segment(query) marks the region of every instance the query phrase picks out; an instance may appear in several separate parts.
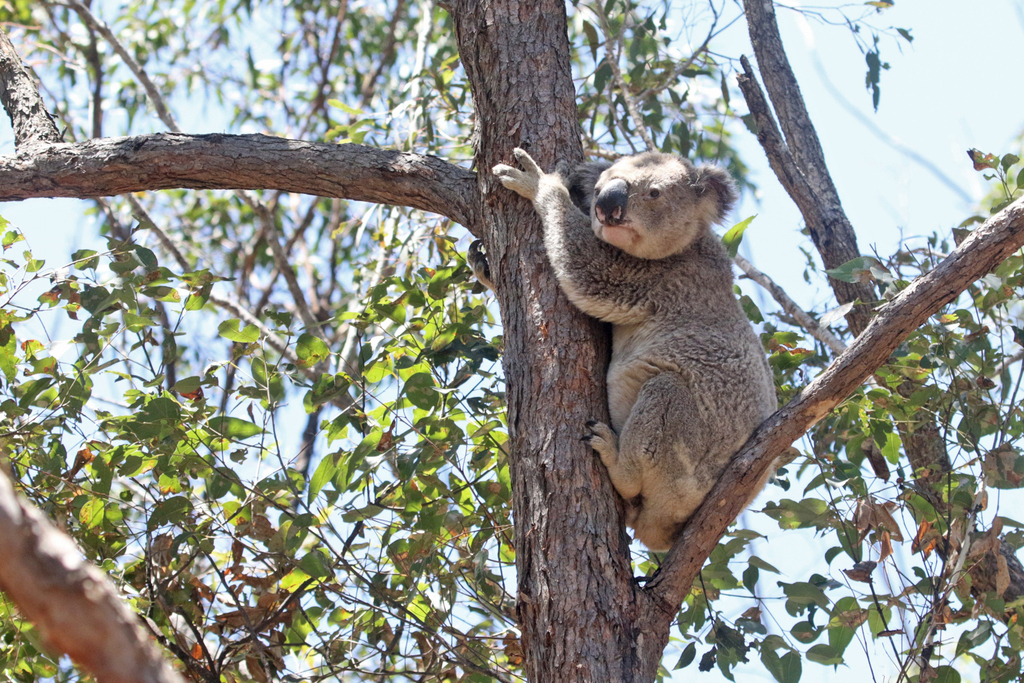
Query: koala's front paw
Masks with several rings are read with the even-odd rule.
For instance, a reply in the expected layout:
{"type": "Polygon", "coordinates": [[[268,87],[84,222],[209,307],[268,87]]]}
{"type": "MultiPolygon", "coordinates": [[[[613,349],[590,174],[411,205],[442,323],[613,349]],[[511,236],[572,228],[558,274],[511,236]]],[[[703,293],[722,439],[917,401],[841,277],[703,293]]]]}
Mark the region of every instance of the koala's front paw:
{"type": "Polygon", "coordinates": [[[473,272],[478,281],[490,290],[494,291],[493,283],[490,278],[490,274],[489,265],[485,253],[481,251],[482,240],[476,240],[471,243],[467,252],[466,259],[467,263],[473,272]]]}
{"type": "Polygon", "coordinates": [[[618,461],[618,436],[609,426],[603,423],[591,420],[585,424],[590,433],[580,439],[586,442],[598,453],[606,467],[611,468],[615,466],[618,461]]]}
{"type": "Polygon", "coordinates": [[[532,201],[536,197],[540,180],[542,173],[537,165],[527,152],[519,148],[515,148],[514,154],[524,170],[521,171],[505,164],[497,164],[492,170],[503,186],[532,201]]]}

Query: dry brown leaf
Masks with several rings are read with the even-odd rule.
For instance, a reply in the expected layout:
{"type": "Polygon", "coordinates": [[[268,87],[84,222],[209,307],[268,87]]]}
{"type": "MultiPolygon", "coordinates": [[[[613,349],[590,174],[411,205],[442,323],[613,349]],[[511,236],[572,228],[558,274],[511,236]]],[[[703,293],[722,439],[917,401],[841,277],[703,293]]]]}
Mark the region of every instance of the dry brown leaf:
{"type": "Polygon", "coordinates": [[[873,561],[864,561],[856,563],[851,569],[847,569],[842,570],[850,580],[866,583],[872,583],[871,574],[878,564],[873,561]]]}
{"type": "Polygon", "coordinates": [[[759,607],[755,605],[755,606],[749,608],[741,614],[742,617],[756,621],[760,621],[761,611],[759,607]]]}
{"type": "Polygon", "coordinates": [[[1010,580],[1008,564],[1006,558],[1001,554],[996,556],[998,570],[996,576],[996,592],[1000,597],[1005,593],[1010,584],[1010,580]]]}
{"type": "Polygon", "coordinates": [[[893,551],[891,543],[890,535],[888,531],[883,531],[880,535],[880,554],[878,562],[883,562],[887,557],[891,555],[893,551]]]}
{"type": "Polygon", "coordinates": [[[920,524],[912,544],[912,553],[923,553],[926,560],[930,555],[941,536],[938,531],[934,529],[930,521],[924,520],[920,524]]]}
{"type": "Polygon", "coordinates": [[[508,633],[503,637],[504,648],[504,652],[511,665],[518,667],[522,665],[525,659],[525,655],[517,638],[512,633],[508,633]]]}
{"type": "Polygon", "coordinates": [[[858,502],[854,515],[854,523],[860,534],[861,540],[866,537],[868,530],[889,531],[892,540],[899,542],[904,540],[901,530],[891,513],[897,508],[896,503],[890,501],[880,502],[869,496],[858,502]]]}

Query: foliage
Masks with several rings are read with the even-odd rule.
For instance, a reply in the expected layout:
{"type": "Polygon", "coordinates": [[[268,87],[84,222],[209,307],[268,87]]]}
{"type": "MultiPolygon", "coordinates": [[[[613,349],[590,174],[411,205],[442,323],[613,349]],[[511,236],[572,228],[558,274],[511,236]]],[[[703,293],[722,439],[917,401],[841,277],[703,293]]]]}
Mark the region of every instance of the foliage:
{"type": "MultiPolygon", "coordinates": [[[[499,327],[460,255],[466,243],[460,227],[413,211],[282,193],[172,192],[94,202],[106,246],[77,252],[67,268],[39,262],[19,230],[4,224],[0,301],[0,448],[22,491],[73,535],[86,554],[114,578],[161,642],[193,677],[264,681],[279,677],[480,681],[517,679],[523,659],[515,623],[515,576],[499,327]]],[[[998,548],[1024,545],[1024,532],[997,496],[1024,483],[1019,394],[1024,333],[1018,320],[1024,258],[1016,254],[910,338],[873,380],[819,425],[777,475],[763,514],[786,535],[814,534],[826,550],[802,577],[781,575],[761,532],[738,526],[717,547],[678,615],[675,639],[662,673],[691,666],[732,677],[738,665],[757,662],[781,683],[848,661],[850,647],[883,642],[898,677],[955,682],[969,660],[986,682],[1020,676],[1022,602],[1004,599],[1009,577],[998,548]],[[914,471],[903,438],[937,422],[948,447],[950,470],[914,471]],[[997,564],[995,585],[975,586],[968,569],[983,561],[997,564]]],[[[93,4],[190,131],[229,130],[403,148],[464,160],[471,158],[472,103],[446,14],[431,2],[185,2],[93,4]]],[[[708,48],[730,18],[722,5],[694,3],[701,35],[684,35],[669,4],[578,3],[569,23],[583,132],[591,154],[609,156],[644,148],[644,134],[661,150],[722,162],[750,189],[733,137],[747,133],[728,82],[732,62],[708,48]]],[[[142,86],[106,41],[65,6],[18,1],[0,11],[19,31],[70,140],[162,130],[142,86]]],[[[760,329],[783,403],[825,367],[833,354],[775,311],[762,311],[745,295],[742,305],[760,329]]],[[[37,633],[0,596],[0,672],[10,680],[73,679],[78,674],[42,650],[37,633]]],[[[883,301],[949,253],[949,238],[936,236],[887,257],[863,257],[829,274],[874,282],[883,301]]],[[[1017,157],[980,154],[971,158],[999,184],[993,213],[1021,191],[1022,171],[1017,157]]],[[[849,21],[874,37],[863,44],[875,106],[881,70],[877,34],[862,16],[849,21]]],[[[653,575],[659,558],[636,550],[636,573],[653,575]]],[[[749,219],[730,233],[736,249],[749,219]]]]}

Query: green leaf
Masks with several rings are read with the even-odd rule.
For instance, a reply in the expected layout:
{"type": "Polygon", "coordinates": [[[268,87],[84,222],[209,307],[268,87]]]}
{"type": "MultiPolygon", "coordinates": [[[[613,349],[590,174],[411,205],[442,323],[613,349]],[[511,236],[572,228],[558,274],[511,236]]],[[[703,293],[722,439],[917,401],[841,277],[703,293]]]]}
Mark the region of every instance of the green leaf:
{"type": "Polygon", "coordinates": [[[136,256],[146,269],[148,271],[152,271],[158,267],[158,262],[156,257],[150,249],[138,245],[134,245],[134,251],[136,256]]]}
{"type": "Polygon", "coordinates": [[[806,654],[808,660],[824,665],[837,665],[843,663],[843,659],[840,653],[829,645],[819,644],[809,649],[806,654]]]}
{"type": "Polygon", "coordinates": [[[179,394],[193,394],[201,387],[201,378],[197,376],[191,376],[180,380],[173,385],[172,390],[173,391],[179,394]]]}
{"type": "Polygon", "coordinates": [[[757,556],[751,556],[748,560],[749,565],[765,571],[778,574],[779,570],[759,557],[757,556]]]}
{"type": "Polygon", "coordinates": [[[185,516],[191,508],[191,504],[189,500],[182,496],[174,496],[158,503],[153,513],[148,521],[148,528],[151,530],[159,527],[165,524],[176,524],[184,519],[185,516]]]}
{"type": "Polygon", "coordinates": [[[437,406],[439,395],[436,390],[436,386],[433,378],[430,373],[422,372],[414,375],[407,380],[404,390],[405,395],[410,402],[415,406],[424,410],[432,410],[437,406]]]}
{"type": "Polygon", "coordinates": [[[837,268],[825,270],[825,273],[834,279],[850,283],[865,282],[870,282],[873,278],[871,271],[872,266],[882,266],[876,258],[861,256],[850,260],[837,268]]]}
{"type": "Polygon", "coordinates": [[[77,269],[82,270],[90,269],[95,270],[99,264],[99,259],[95,250],[87,249],[81,249],[74,252],[71,257],[72,261],[77,269]]]}
{"type": "Polygon", "coordinates": [[[360,109],[354,108],[337,99],[330,99],[326,101],[329,106],[337,108],[353,116],[360,116],[364,113],[360,109]]]}
{"type": "Polygon", "coordinates": [[[761,660],[765,667],[779,683],[798,683],[802,673],[802,665],[800,653],[791,651],[779,658],[774,649],[761,647],[761,660]]]}
{"type": "Polygon", "coordinates": [[[749,320],[754,324],[758,324],[764,321],[763,315],[758,307],[750,297],[744,294],[740,298],[740,303],[743,310],[749,320]]]}
{"type": "Polygon", "coordinates": [[[817,498],[806,498],[798,502],[788,499],[782,499],[777,503],[769,502],[764,509],[765,514],[778,521],[780,528],[789,529],[812,527],[822,529],[829,525],[831,514],[825,501],[817,498]]]}
{"type": "Polygon", "coordinates": [[[731,259],[737,255],[739,247],[742,241],[743,235],[746,230],[757,215],[755,214],[737,223],[726,232],[722,237],[722,241],[726,248],[731,259]]]}
{"type": "Polygon", "coordinates": [[[299,562],[298,567],[308,575],[313,578],[325,578],[333,576],[330,561],[326,554],[321,549],[315,549],[303,557],[299,562]]]}
{"type": "Polygon", "coordinates": [[[296,354],[299,359],[299,366],[307,368],[312,367],[329,357],[330,350],[324,341],[308,333],[302,333],[297,341],[296,348],[296,354]]]}
{"type": "Polygon", "coordinates": [[[326,454],[310,479],[309,488],[307,492],[307,502],[311,505],[319,493],[328,482],[332,480],[338,468],[338,461],[343,455],[342,453],[326,454]]]}
{"type": "Polygon", "coordinates": [[[14,231],[9,231],[4,234],[2,241],[3,250],[6,250],[14,244],[23,240],[24,240],[24,236],[20,232],[14,231]]]}
{"type": "Polygon", "coordinates": [[[779,581],[778,585],[782,588],[787,597],[786,610],[795,615],[798,614],[812,604],[822,609],[826,609],[829,603],[828,599],[820,587],[807,582],[787,583],[779,581]]]}
{"type": "Polygon", "coordinates": [[[139,332],[146,327],[157,326],[157,323],[153,320],[147,317],[137,315],[126,311],[123,314],[124,323],[129,330],[133,332],[139,332]]]}
{"type": "Polygon", "coordinates": [[[229,319],[222,322],[218,327],[218,332],[220,336],[234,342],[241,343],[253,343],[259,339],[259,329],[254,325],[250,324],[240,329],[241,323],[240,319],[229,319]]]}
{"type": "Polygon", "coordinates": [[[85,503],[79,512],[79,520],[88,528],[93,528],[102,523],[104,516],[104,502],[102,498],[92,498],[85,503]]]}
{"type": "Polygon", "coordinates": [[[961,683],[961,677],[958,671],[952,667],[947,665],[941,665],[935,668],[935,676],[932,680],[933,683],[961,683]]]}
{"type": "Polygon", "coordinates": [[[592,54],[592,58],[596,63],[598,49],[600,42],[596,28],[585,19],[583,22],[583,30],[592,54]]]}
{"type": "Polygon", "coordinates": [[[263,432],[262,428],[250,422],[238,418],[227,416],[217,416],[209,420],[208,425],[211,430],[217,433],[217,435],[232,439],[245,439],[254,436],[263,432]]]}
{"type": "Polygon", "coordinates": [[[696,652],[696,645],[694,642],[690,642],[683,650],[676,664],[673,668],[675,670],[681,669],[687,667],[694,660],[696,652]]]}
{"type": "Polygon", "coordinates": [[[991,622],[983,621],[974,629],[961,634],[956,647],[955,657],[958,657],[978,647],[986,642],[990,637],[992,633],[992,626],[991,622]]]}

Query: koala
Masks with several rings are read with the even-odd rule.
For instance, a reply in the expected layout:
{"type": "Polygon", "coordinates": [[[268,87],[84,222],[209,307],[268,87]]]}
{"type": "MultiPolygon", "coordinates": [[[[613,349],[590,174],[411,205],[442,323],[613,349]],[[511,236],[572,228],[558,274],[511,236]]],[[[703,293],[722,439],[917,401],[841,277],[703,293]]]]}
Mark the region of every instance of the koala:
{"type": "Polygon", "coordinates": [[[627,524],[649,549],[667,550],[720,476],[731,457],[777,405],[772,374],[759,341],[733,292],[732,262],[710,225],[723,219],[738,197],[732,179],[724,170],[711,166],[695,166],[685,159],[661,153],[644,153],[615,161],[585,164],[570,172],[544,173],[524,150],[514,150],[522,171],[502,163],[492,170],[503,185],[531,201],[542,220],[547,254],[561,287],[573,304],[585,313],[612,324],[613,342],[607,384],[611,425],[590,420],[585,438],[606,466],[614,487],[626,502],[627,524]]]}

